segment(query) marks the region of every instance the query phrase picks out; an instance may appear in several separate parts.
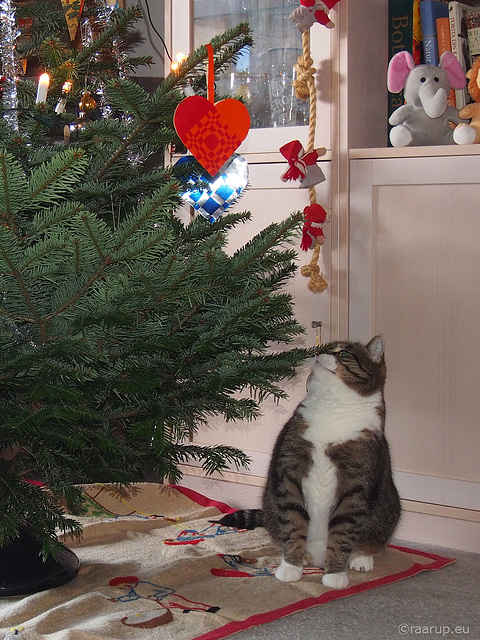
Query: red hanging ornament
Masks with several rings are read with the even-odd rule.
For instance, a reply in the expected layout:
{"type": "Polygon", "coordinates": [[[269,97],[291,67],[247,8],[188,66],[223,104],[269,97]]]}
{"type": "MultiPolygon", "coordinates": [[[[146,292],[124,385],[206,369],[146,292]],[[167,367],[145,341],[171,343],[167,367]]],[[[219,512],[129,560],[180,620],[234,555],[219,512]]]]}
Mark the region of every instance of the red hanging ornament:
{"type": "Polygon", "coordinates": [[[189,96],[179,104],[174,115],[174,125],[178,135],[190,152],[203,167],[213,176],[217,174],[220,169],[233,154],[245,138],[250,128],[250,116],[244,104],[237,100],[230,98],[214,103],[213,87],[214,81],[213,48],[211,44],[207,44],[208,58],[207,85],[207,98],[200,96],[189,96]]]}

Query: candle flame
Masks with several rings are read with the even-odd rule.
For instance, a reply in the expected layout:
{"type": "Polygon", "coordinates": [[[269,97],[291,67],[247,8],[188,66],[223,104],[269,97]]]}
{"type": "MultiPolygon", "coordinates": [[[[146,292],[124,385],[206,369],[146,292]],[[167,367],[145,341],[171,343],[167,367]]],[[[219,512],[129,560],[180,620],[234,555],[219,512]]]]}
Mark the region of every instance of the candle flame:
{"type": "Polygon", "coordinates": [[[180,65],[187,57],[186,55],[180,52],[176,54],[176,62],[172,62],[171,67],[172,71],[177,71],[180,65]]]}

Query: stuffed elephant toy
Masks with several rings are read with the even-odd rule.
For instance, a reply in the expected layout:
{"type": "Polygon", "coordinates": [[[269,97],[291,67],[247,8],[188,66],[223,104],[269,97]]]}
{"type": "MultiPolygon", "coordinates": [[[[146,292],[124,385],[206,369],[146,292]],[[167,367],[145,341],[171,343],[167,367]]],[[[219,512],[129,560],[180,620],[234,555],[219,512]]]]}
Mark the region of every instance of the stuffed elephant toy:
{"type": "Polygon", "coordinates": [[[404,88],[405,104],[398,108],[389,118],[389,123],[393,126],[390,132],[390,141],[395,148],[416,145],[471,144],[475,138],[475,131],[466,121],[459,118],[457,109],[447,105],[450,88],[459,89],[466,85],[466,75],[459,62],[451,52],[445,52],[441,57],[439,66],[423,64],[416,67],[411,53],[400,51],[389,62],[387,84],[390,93],[398,93],[404,88]]]}

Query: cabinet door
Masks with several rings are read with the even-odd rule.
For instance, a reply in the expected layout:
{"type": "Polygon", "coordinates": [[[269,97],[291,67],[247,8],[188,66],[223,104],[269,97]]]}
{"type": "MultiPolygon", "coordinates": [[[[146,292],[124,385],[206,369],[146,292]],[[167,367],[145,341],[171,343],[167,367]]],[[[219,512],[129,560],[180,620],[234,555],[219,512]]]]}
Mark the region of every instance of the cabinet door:
{"type": "MultiPolygon", "coordinates": [[[[310,363],[305,363],[293,379],[283,381],[282,386],[290,397],[277,403],[267,399],[261,406],[261,415],[254,422],[242,421],[226,422],[221,415],[210,419],[208,425],[202,427],[193,439],[196,444],[214,445],[219,443],[237,447],[247,453],[252,460],[248,470],[239,472],[234,469],[207,478],[194,462],[182,466],[183,475],[182,484],[238,508],[260,507],[262,490],[264,484],[271,452],[278,433],[304,395],[310,363]]],[[[250,168],[250,187],[240,200],[236,208],[252,211],[252,220],[232,231],[227,251],[233,252],[272,222],[280,221],[296,210],[302,210],[308,203],[308,190],[299,188],[295,183],[282,183],[279,178],[282,172],[282,164],[252,164],[250,168]]],[[[306,335],[297,337],[293,346],[303,347],[316,345],[316,329],[311,326],[312,320],[322,321],[321,338],[327,342],[330,338],[330,289],[318,294],[313,293],[307,288],[308,280],[298,271],[288,286],[288,291],[293,295],[296,318],[306,327],[306,335]]],[[[319,201],[329,208],[329,194],[330,162],[322,162],[321,167],[327,179],[317,187],[319,201]]],[[[322,249],[319,264],[326,281],[330,282],[330,254],[327,241],[322,249]]],[[[298,264],[305,265],[311,260],[312,252],[299,251],[298,264]]],[[[300,241],[299,237],[295,246],[299,247],[300,241]]],[[[329,235],[328,225],[325,232],[329,235]]]]}
{"type": "MultiPolygon", "coordinates": [[[[252,126],[246,139],[238,151],[249,163],[249,188],[234,206],[236,210],[250,210],[253,219],[233,231],[229,248],[232,252],[271,223],[279,221],[309,204],[309,189],[299,189],[299,182],[282,182],[281,177],[288,165],[278,150],[282,145],[297,139],[307,148],[309,108],[295,99],[292,88],[296,59],[302,52],[302,36],[289,19],[290,14],[299,5],[297,0],[170,0],[166,4],[166,26],[170,29],[172,50],[187,53],[240,22],[248,22],[253,31],[254,47],[216,80],[216,89],[220,95],[243,96],[250,112],[252,126]]],[[[193,439],[200,444],[226,444],[245,450],[252,457],[252,466],[247,473],[226,473],[220,481],[204,480],[201,472],[192,465],[185,465],[183,483],[219,499],[232,500],[232,495],[242,495],[242,487],[257,487],[263,485],[271,450],[279,431],[305,393],[305,383],[309,367],[307,363],[294,379],[281,382],[290,398],[277,404],[267,401],[262,404],[262,415],[254,422],[238,421],[225,424],[223,417],[214,417],[193,439]],[[226,496],[219,493],[226,480],[229,485],[226,496]]],[[[330,31],[316,24],[311,32],[311,55],[316,69],[317,111],[315,147],[330,147],[331,66],[330,61],[330,31]]],[[[330,290],[315,295],[307,288],[308,280],[298,272],[287,288],[294,298],[296,318],[308,329],[306,335],[298,339],[294,346],[314,346],[316,339],[316,329],[311,326],[313,321],[323,322],[322,338],[328,341],[330,334],[330,290]]],[[[317,201],[330,211],[330,161],[319,163],[327,179],[316,187],[317,201]]],[[[320,267],[326,279],[330,283],[330,256],[328,239],[321,252],[320,267]]],[[[298,265],[307,264],[311,258],[311,252],[299,252],[298,265]]],[[[254,506],[249,493],[244,506],[254,506]]],[[[330,237],[330,225],[325,226],[326,237],[330,237]]],[[[235,506],[243,506],[236,499],[235,506]]]]}
{"type": "Polygon", "coordinates": [[[480,200],[480,156],[423,158],[394,158],[351,161],[349,324],[351,338],[366,341],[375,333],[383,333],[386,342],[387,382],[386,388],[387,432],[403,497],[413,500],[480,510],[480,486],[478,418],[480,344],[477,318],[480,312],[480,290],[478,286],[480,221],[477,204],[480,200]]]}
{"type": "MultiPolygon", "coordinates": [[[[310,363],[306,363],[292,380],[283,380],[282,385],[290,399],[276,403],[268,400],[262,403],[262,414],[255,422],[239,421],[226,423],[222,416],[211,419],[208,426],[200,431],[196,441],[206,444],[222,443],[234,446],[253,454],[254,462],[253,468],[256,468],[255,451],[269,455],[279,430],[305,394],[305,382],[309,371],[310,363]]],[[[250,166],[250,187],[241,198],[237,207],[240,210],[248,210],[252,212],[252,219],[248,223],[238,226],[230,235],[230,242],[227,250],[232,253],[272,222],[279,222],[287,217],[293,211],[303,209],[308,203],[307,189],[299,189],[295,183],[278,183],[282,165],[276,164],[263,165],[259,164],[250,166]]],[[[329,323],[329,309],[330,297],[328,289],[320,294],[313,293],[307,288],[308,280],[298,270],[286,289],[294,296],[294,305],[296,318],[307,330],[305,335],[297,338],[292,346],[301,347],[315,346],[316,329],[311,327],[312,319],[323,322],[322,337],[326,342],[330,338],[329,323]]],[[[328,181],[330,174],[330,163],[324,162],[320,166],[328,179],[318,187],[319,199],[328,208],[328,181]]],[[[320,256],[319,264],[326,280],[330,281],[328,243],[325,243],[320,256]]],[[[294,245],[299,252],[298,265],[308,264],[313,253],[299,250],[300,237],[294,245]]]]}

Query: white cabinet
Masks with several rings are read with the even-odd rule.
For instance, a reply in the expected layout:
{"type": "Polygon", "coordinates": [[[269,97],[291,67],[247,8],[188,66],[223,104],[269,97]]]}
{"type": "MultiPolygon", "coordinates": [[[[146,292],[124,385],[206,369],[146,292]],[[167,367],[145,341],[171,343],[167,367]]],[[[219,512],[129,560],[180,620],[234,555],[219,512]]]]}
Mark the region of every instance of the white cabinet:
{"type": "MultiPolygon", "coordinates": [[[[302,50],[302,36],[288,17],[298,4],[297,0],[219,0],[213,4],[210,0],[170,0],[166,5],[166,40],[174,55],[177,51],[188,52],[241,21],[249,21],[253,32],[254,46],[247,58],[242,58],[217,81],[218,93],[241,93],[247,100],[253,122],[250,132],[238,151],[249,162],[250,186],[235,206],[235,210],[249,210],[252,214],[251,222],[240,226],[231,233],[230,251],[244,244],[255,234],[272,222],[279,221],[309,204],[309,189],[300,189],[298,182],[282,182],[281,177],[288,165],[278,150],[281,146],[297,138],[306,149],[308,140],[308,118],[291,98],[293,66],[302,50]],[[285,72],[285,94],[278,99],[282,81],[285,72]],[[279,112],[278,103],[288,106],[283,116],[279,112]]],[[[251,469],[245,473],[229,472],[206,481],[197,467],[185,465],[183,484],[232,504],[257,506],[273,444],[280,429],[304,395],[309,366],[307,364],[294,379],[284,382],[290,400],[276,404],[268,401],[262,404],[262,415],[254,422],[227,423],[220,417],[215,418],[195,436],[195,442],[202,444],[225,444],[245,450],[252,458],[251,469]]],[[[311,39],[311,50],[317,72],[316,77],[318,98],[315,147],[326,147],[329,151],[319,164],[327,180],[316,187],[317,201],[327,209],[331,209],[330,192],[331,159],[330,146],[331,75],[330,60],[331,34],[320,26],[311,39]]],[[[311,326],[312,321],[322,322],[322,337],[328,341],[330,334],[330,290],[315,295],[307,288],[308,280],[298,272],[288,287],[293,296],[297,318],[307,329],[307,334],[297,340],[295,346],[303,347],[314,346],[316,339],[316,329],[311,326]]],[[[330,278],[330,250],[327,242],[320,256],[320,266],[326,280],[330,278]]],[[[299,266],[306,264],[311,260],[311,252],[299,252],[299,266]]],[[[330,231],[327,224],[324,231],[328,237],[330,231]]]]}
{"type": "MultiPolygon", "coordinates": [[[[195,441],[201,444],[226,444],[242,449],[251,457],[252,463],[248,471],[239,473],[234,470],[205,479],[200,469],[193,466],[184,466],[183,485],[237,507],[260,507],[260,499],[271,451],[278,432],[305,394],[305,386],[309,368],[307,363],[293,379],[283,382],[290,399],[277,403],[267,400],[262,405],[262,415],[253,422],[240,421],[226,423],[221,416],[211,419],[207,427],[201,429],[195,441]]],[[[242,245],[269,223],[282,220],[295,210],[303,208],[302,199],[308,196],[292,184],[279,181],[282,165],[273,163],[268,165],[254,164],[250,166],[250,187],[240,201],[240,210],[248,210],[252,212],[251,224],[243,225],[233,232],[229,249],[234,250],[236,245],[242,245]]],[[[325,323],[322,329],[322,335],[329,339],[329,293],[314,294],[308,290],[306,278],[298,271],[288,287],[295,299],[295,311],[297,318],[307,329],[307,334],[297,339],[294,346],[303,347],[315,345],[316,330],[311,327],[312,320],[319,320],[325,323]]],[[[331,163],[325,162],[320,165],[328,180],[318,187],[319,200],[329,207],[328,193],[331,163]]],[[[321,254],[321,269],[328,282],[330,274],[329,267],[330,259],[328,247],[321,254]]],[[[299,265],[307,264],[311,257],[311,252],[302,252],[298,259],[299,265]]]]}
{"type": "Polygon", "coordinates": [[[398,150],[389,150],[391,156],[351,160],[350,207],[349,333],[358,340],[367,340],[377,332],[385,336],[388,375],[386,389],[387,431],[399,488],[407,509],[399,532],[409,539],[477,550],[480,539],[480,488],[478,418],[480,344],[477,317],[480,313],[480,290],[478,286],[480,221],[477,204],[480,200],[480,155],[468,155],[417,157],[394,157],[398,150]]]}
{"type": "MultiPolygon", "coordinates": [[[[299,319],[310,331],[305,343],[314,343],[313,319],[324,322],[324,340],[342,338],[365,340],[381,331],[386,339],[388,375],[386,394],[388,417],[387,425],[397,482],[405,508],[398,534],[402,539],[478,551],[480,539],[480,495],[478,415],[480,343],[477,326],[480,304],[478,284],[480,221],[480,146],[387,149],[387,92],[386,87],[388,0],[341,0],[331,14],[337,26],[331,32],[316,24],[311,29],[312,55],[317,72],[318,113],[316,146],[325,146],[329,151],[322,165],[328,180],[318,188],[318,200],[332,210],[322,257],[322,267],[330,288],[320,296],[309,293],[300,274],[291,285],[299,319]]],[[[227,473],[221,478],[206,481],[193,467],[187,468],[183,483],[237,506],[258,506],[271,447],[280,428],[304,393],[305,371],[294,380],[286,383],[291,401],[264,408],[264,414],[256,423],[228,425],[215,421],[199,435],[200,441],[211,444],[222,442],[237,446],[252,454],[253,464],[248,474],[227,473]]],[[[240,204],[253,212],[252,226],[239,232],[233,242],[246,242],[255,229],[307,205],[307,193],[279,180],[284,164],[277,148],[292,139],[306,140],[306,127],[253,128],[240,151],[249,160],[252,185],[240,204]]],[[[194,1],[169,0],[173,13],[165,22],[175,26],[171,42],[185,40],[185,24],[192,44],[193,17],[186,18],[180,7],[192,9],[194,1]]]]}
{"type": "Polygon", "coordinates": [[[479,551],[480,545],[480,475],[478,469],[480,448],[477,401],[480,389],[476,364],[480,354],[476,317],[480,310],[480,295],[477,283],[480,260],[477,241],[480,231],[480,146],[413,147],[405,149],[387,149],[387,93],[386,89],[388,0],[342,0],[339,4],[339,18],[333,55],[341,78],[337,88],[333,119],[338,147],[332,144],[332,174],[338,173],[337,188],[332,194],[339,232],[337,246],[332,246],[332,255],[341,255],[337,270],[332,263],[332,281],[338,281],[332,292],[332,311],[338,310],[332,331],[353,339],[366,340],[379,331],[385,335],[388,373],[386,391],[388,433],[399,490],[404,503],[404,513],[398,534],[406,540],[479,551]]]}

